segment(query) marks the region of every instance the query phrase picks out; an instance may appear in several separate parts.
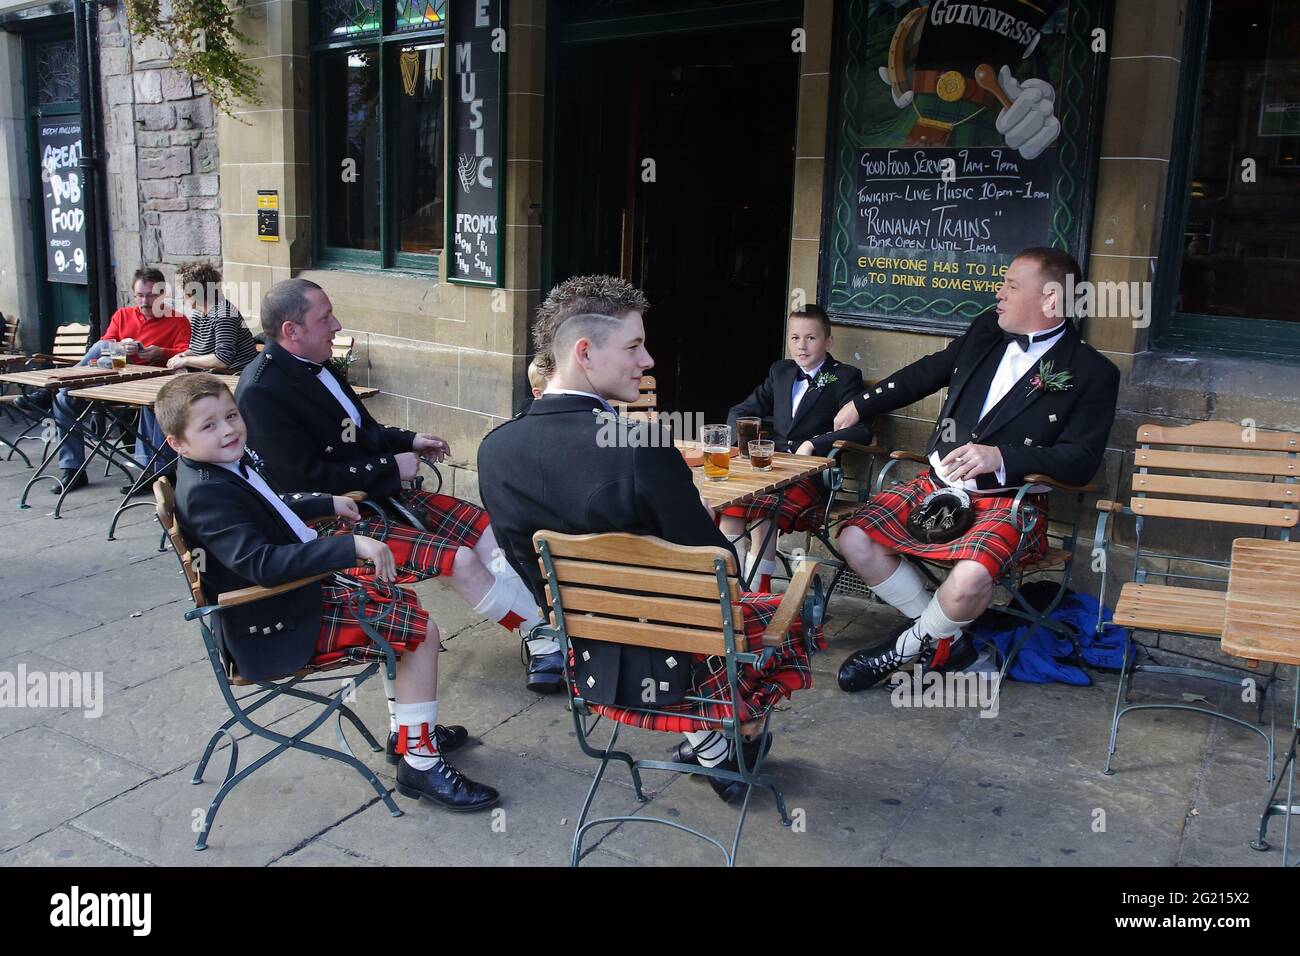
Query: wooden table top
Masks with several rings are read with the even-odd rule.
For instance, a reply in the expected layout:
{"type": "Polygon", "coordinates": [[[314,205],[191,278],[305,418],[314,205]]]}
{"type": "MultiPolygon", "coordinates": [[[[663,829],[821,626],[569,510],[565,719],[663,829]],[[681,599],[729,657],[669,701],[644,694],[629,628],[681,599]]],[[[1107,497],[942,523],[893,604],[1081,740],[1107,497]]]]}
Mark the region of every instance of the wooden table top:
{"type": "MultiPolygon", "coordinates": [[[[830,467],[833,463],[830,458],[782,453],[774,453],[771,470],[763,472],[753,470],[748,460],[738,456],[731,459],[729,478],[722,481],[709,481],[704,478],[702,466],[692,468],[694,482],[705,500],[715,509],[742,504],[760,495],[776,491],[802,479],[814,476],[830,467]]],[[[698,443],[677,441],[677,448],[698,449],[698,443]]]]}
{"type": "Polygon", "coordinates": [[[1223,652],[1247,659],[1300,665],[1300,542],[1239,538],[1233,542],[1222,644],[1223,652]]]}
{"type": "Polygon", "coordinates": [[[0,381],[36,388],[57,389],[94,382],[105,383],[111,381],[123,382],[141,379],[148,379],[172,374],[169,369],[152,366],[130,366],[122,370],[103,369],[95,366],[88,366],[22,371],[0,375],[0,381]]]}
{"type": "Polygon", "coordinates": [[[0,365],[6,365],[13,362],[26,360],[28,356],[18,353],[6,353],[0,352],[0,365]]]}
{"type": "MultiPolygon", "coordinates": [[[[134,379],[109,382],[99,382],[69,391],[70,397],[88,400],[147,407],[155,404],[159,390],[171,380],[175,372],[148,378],[138,377],[134,379]]],[[[238,383],[238,375],[216,375],[223,382],[233,391],[238,383]]]]}

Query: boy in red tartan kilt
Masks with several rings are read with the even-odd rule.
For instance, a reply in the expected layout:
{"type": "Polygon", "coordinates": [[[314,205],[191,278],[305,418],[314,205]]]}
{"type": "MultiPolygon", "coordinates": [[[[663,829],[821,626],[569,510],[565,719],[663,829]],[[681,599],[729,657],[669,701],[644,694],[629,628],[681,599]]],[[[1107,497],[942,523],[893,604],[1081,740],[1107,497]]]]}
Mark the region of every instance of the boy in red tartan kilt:
{"type": "MultiPolygon", "coordinates": [[[[525,634],[542,620],[536,604],[521,580],[500,556],[487,512],[468,501],[403,486],[417,478],[420,460],[439,464],[452,452],[448,443],[437,436],[384,425],[376,421],[332,362],[332,342],[341,327],[328,296],[318,285],[300,277],[277,282],[262,299],[260,319],[269,344],[243,372],[235,395],[249,432],[249,441],[271,479],[282,487],[308,487],[340,496],[358,490],[393,513],[388,523],[368,518],[356,530],[386,542],[394,552],[404,583],[437,577],[444,581],[478,613],[511,632],[525,634]],[[391,502],[399,503],[423,527],[415,527],[391,502]]],[[[552,664],[530,679],[530,686],[554,689],[559,684],[560,658],[552,647],[552,664]]],[[[317,530],[321,535],[353,532],[335,521],[317,530]]]]}
{"type": "MultiPolygon", "coordinates": [[[[833,341],[829,319],[823,307],[813,304],[790,313],[788,325],[789,358],[773,363],[766,378],[747,399],[731,408],[727,419],[737,440],[737,419],[747,417],[772,420],[772,433],[761,436],[774,441],[776,451],[808,455],[827,456],[836,440],[848,440],[867,445],[871,439],[870,428],[860,423],[836,431],[833,420],[838,409],[864,388],[860,369],[838,361],[827,352],[833,341]]],[[[756,580],[760,591],[769,591],[779,534],[768,535],[769,523],[774,517],[780,534],[811,530],[820,526],[828,494],[820,477],[797,482],[776,493],[761,496],[743,505],[726,508],[721,513],[720,528],[734,544],[748,580],[756,580]],[[757,579],[748,577],[757,563],[757,579]]],[[[746,447],[739,448],[741,455],[749,453],[746,447]]]]}
{"type": "MultiPolygon", "coordinates": [[[[546,593],[532,539],[537,530],[571,533],[623,532],[654,536],[676,544],[731,549],[693,483],[690,468],[672,443],[672,434],[655,422],[622,421],[623,430],[606,428],[614,413],[609,401],[634,402],[642,374],[654,365],[646,349],[642,313],[649,307],[642,293],[624,281],[610,276],[572,277],[552,290],[540,308],[534,332],[538,363],[547,379],[545,391],[522,415],[490,432],[479,448],[480,489],[507,558],[542,603],[546,593]],[[605,442],[608,432],[638,432],[626,441],[605,442]]],[[[674,710],[675,716],[642,722],[644,726],[686,733],[687,741],[676,749],[676,759],[708,766],[738,766],[725,737],[698,718],[725,714],[726,681],[700,660],[682,667],[681,652],[574,638],[571,668],[584,698],[616,720],[641,722],[623,707],[642,704],[643,681],[651,680],[659,690],[655,709],[674,710]],[[712,703],[694,704],[683,700],[688,694],[708,697],[712,703]]],[[[745,664],[740,674],[741,718],[761,718],[777,700],[811,684],[809,645],[820,646],[820,634],[804,635],[797,621],[762,672],[745,664]]],[[[744,646],[755,650],[781,598],[775,594],[746,594],[742,601],[744,646]]],[[[720,797],[729,803],[745,792],[742,784],[710,780],[720,797]]],[[[770,746],[770,736],[753,747],[770,746]]]]}
{"type": "MultiPolygon", "coordinates": [[[[356,523],[360,514],[352,499],[316,493],[276,494],[245,451],[246,430],[233,397],[223,381],[203,372],[174,378],[159,393],[155,413],[169,445],[178,455],[176,517],[188,541],[206,601],[214,604],[219,594],[254,586],[271,588],[332,571],[352,568],[367,599],[367,619],[386,611],[372,626],[400,657],[394,681],[384,676],[390,702],[390,751],[399,758],[396,783],[400,793],[455,811],[481,810],[498,801],[498,791],[464,777],[444,757],[469,737],[464,727],[437,725],[438,630],[413,593],[394,585],[398,572],[392,550],[383,542],[361,534],[318,535],[305,521],[333,517],[356,523]]],[[[270,681],[306,666],[324,666],[341,660],[368,661],[385,659],[358,621],[359,590],[341,584],[312,581],[280,594],[223,609],[215,619],[216,636],[243,678],[270,681]]]]}
{"type": "Polygon", "coordinates": [[[839,669],[839,686],[850,693],[876,684],[898,668],[931,654],[933,666],[956,667],[973,660],[976,652],[961,631],[988,608],[996,580],[1020,564],[1041,555],[1046,543],[1046,494],[1027,494],[1021,506],[1034,505],[1035,519],[1022,530],[1011,519],[1014,496],[1029,474],[1044,474],[1064,484],[1085,485],[1100,467],[1115,412],[1119,380],[1118,368],[1081,340],[1072,322],[1074,303],[1065,298],[1081,279],[1078,263],[1063,250],[1039,247],[1024,250],[1012,261],[997,295],[997,308],[980,316],[946,348],[909,365],[843,406],[834,423],[843,427],[911,404],[941,389],[949,390],[926,451],[931,469],[920,477],[878,494],[846,522],[837,541],[845,560],[881,600],[896,607],[910,620],[891,645],[876,653],[864,650],[853,653],[839,669]],[[970,496],[974,522],[963,534],[947,541],[924,543],[908,529],[908,518],[934,491],[957,488],[970,496]],[[941,587],[931,596],[919,571],[906,556],[955,562],[941,587]]]}

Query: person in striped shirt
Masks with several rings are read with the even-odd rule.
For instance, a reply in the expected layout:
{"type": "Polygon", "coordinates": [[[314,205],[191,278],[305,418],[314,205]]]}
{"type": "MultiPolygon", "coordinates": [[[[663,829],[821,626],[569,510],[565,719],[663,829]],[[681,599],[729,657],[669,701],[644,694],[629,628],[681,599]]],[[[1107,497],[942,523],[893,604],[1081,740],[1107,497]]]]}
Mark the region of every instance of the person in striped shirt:
{"type": "MultiPolygon", "coordinates": [[[[175,286],[181,288],[190,324],[189,346],[167,361],[167,367],[178,370],[194,370],[236,375],[258,355],[256,346],[240,312],[221,292],[222,273],[208,262],[194,261],[177,266],[175,286]]],[[[162,449],[152,467],[154,476],[168,467],[175,456],[165,442],[165,437],[151,408],[145,408],[140,411],[139,431],[150,449],[162,449]]],[[[147,459],[147,455],[137,454],[137,460],[147,459]]],[[[140,494],[149,490],[147,485],[138,490],[140,494]]]]}

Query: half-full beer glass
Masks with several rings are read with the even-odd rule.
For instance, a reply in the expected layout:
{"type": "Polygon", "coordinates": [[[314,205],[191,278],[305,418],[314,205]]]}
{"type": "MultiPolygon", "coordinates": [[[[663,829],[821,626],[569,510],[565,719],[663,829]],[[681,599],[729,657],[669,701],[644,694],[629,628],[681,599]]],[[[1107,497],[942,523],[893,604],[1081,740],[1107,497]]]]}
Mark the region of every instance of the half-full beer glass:
{"type": "Polygon", "coordinates": [[[722,481],[727,479],[729,475],[731,452],[731,427],[722,423],[721,425],[705,425],[702,430],[702,451],[704,458],[704,475],[707,481],[722,481]]]}

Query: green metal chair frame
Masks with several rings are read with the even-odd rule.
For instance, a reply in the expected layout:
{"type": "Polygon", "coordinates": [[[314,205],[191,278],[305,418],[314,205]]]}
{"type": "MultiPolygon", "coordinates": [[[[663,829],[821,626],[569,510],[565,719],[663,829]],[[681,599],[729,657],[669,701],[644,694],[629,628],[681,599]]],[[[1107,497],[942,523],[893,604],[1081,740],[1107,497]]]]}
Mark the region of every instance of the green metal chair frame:
{"type": "MultiPolygon", "coordinates": [[[[1229,560],[1143,548],[1145,522],[1155,516],[1165,520],[1230,522],[1248,527],[1247,518],[1267,510],[1296,513],[1294,507],[1268,508],[1257,507],[1261,499],[1249,499],[1252,505],[1230,505],[1164,498],[1150,499],[1148,489],[1162,491],[1162,480],[1180,476],[1152,475],[1150,468],[1204,471],[1267,475],[1267,471],[1252,472],[1231,466],[1226,456],[1190,456],[1185,453],[1161,451],[1162,446],[1201,447],[1240,450],[1277,451],[1277,458],[1291,463],[1280,472],[1274,471],[1268,484],[1294,486],[1300,434],[1256,432],[1268,436],[1264,443],[1242,439],[1243,426],[1234,422],[1205,422],[1175,428],[1144,423],[1137,431],[1132,501],[1129,505],[1103,500],[1096,503],[1099,513],[1094,539],[1095,555],[1099,550],[1103,558],[1099,600],[1104,607],[1108,575],[1112,517],[1131,516],[1134,522],[1134,584],[1142,585],[1157,577],[1167,585],[1171,580],[1213,583],[1226,588],[1226,577],[1189,574],[1143,567],[1143,559],[1171,559],[1227,570],[1229,560]],[[1195,506],[1203,506],[1212,517],[1199,517],[1195,506]],[[1169,514],[1145,511],[1153,503],[1169,514]]],[[[1256,725],[1217,709],[1184,703],[1154,703],[1128,704],[1134,675],[1141,673],[1176,675],[1241,687],[1244,677],[1255,678],[1259,672],[1160,645],[1162,635],[1217,641],[1220,637],[1168,628],[1153,629],[1127,620],[1123,587],[1113,621],[1135,630],[1156,633],[1154,648],[1133,641],[1133,656],[1125,655],[1114,707],[1104,773],[1113,776],[1112,759],[1117,751],[1119,725],[1126,714],[1148,710],[1171,710],[1194,713],[1229,722],[1262,736],[1266,745],[1268,781],[1274,781],[1275,760],[1276,699],[1268,693],[1278,676],[1276,663],[1257,685],[1256,725]],[[1153,652],[1214,665],[1210,669],[1137,661],[1139,649],[1151,657],[1153,652]],[[1265,701],[1271,701],[1269,731],[1262,730],[1265,701]]],[[[1217,479],[1183,478],[1186,487],[1201,487],[1205,497],[1227,497],[1217,479]]],[[[1266,537],[1270,527],[1277,527],[1280,540],[1290,540],[1289,526],[1260,523],[1261,535],[1266,537]]]]}
{"type": "Polygon", "coordinates": [[[354,614],[369,638],[383,652],[385,672],[390,680],[396,677],[397,654],[374,628],[391,610],[392,604],[371,615],[364,587],[357,581],[342,574],[319,575],[270,588],[253,588],[219,596],[216,604],[206,604],[199,576],[174,514],[171,485],[165,477],[155,484],[156,515],[172,544],[196,606],[184,614],[186,621],[196,621],[217,683],[231,716],[211,735],[190,782],[194,785],[202,784],[204,772],[223,736],[229,740],[230,756],[224,779],[205,812],[194,850],[206,850],[209,833],[223,801],[237,785],[284,752],[296,750],[344,763],[356,770],[376,792],[394,818],[403,815],[385,785],[353,753],[344,734],[343,720],[347,718],[374,754],[384,749],[345,701],[378,670],[381,662],[373,661],[348,676],[334,693],[322,694],[303,689],[301,685],[340,681],[339,676],[311,677],[307,674],[361,666],[361,662],[344,660],[324,668],[306,669],[275,679],[245,681],[238,676],[210,622],[227,607],[262,600],[329,577],[353,590],[354,614]],[[320,712],[290,736],[255,721],[252,714],[280,697],[292,697],[320,705],[320,712]],[[242,769],[238,769],[239,745],[231,729],[238,723],[252,735],[275,744],[273,748],[242,769]],[[311,743],[305,739],[333,717],[339,750],[311,743]],[[242,686],[257,688],[239,696],[232,688],[242,686]]]}
{"type": "MultiPolygon", "coordinates": [[[[734,559],[723,549],[705,547],[689,548],[672,545],[657,538],[621,534],[567,535],[541,530],[533,537],[552,603],[553,625],[541,625],[532,635],[559,641],[565,664],[565,680],[578,743],[585,754],[601,763],[577,817],[569,864],[576,868],[582,858],[582,838],[591,828],[605,824],[652,823],[685,832],[717,847],[724,854],[728,868],[733,866],[755,786],[772,790],[783,827],[791,825],[781,788],[762,772],[763,752],[748,767],[741,744],[745,728],[734,718],[697,718],[720,731],[737,753],[738,771],[656,760],[638,759],[616,748],[622,724],[616,722],[604,747],[592,746],[591,735],[601,716],[588,726],[587,719],[593,716],[592,706],[579,694],[570,666],[570,617],[566,615],[564,593],[571,585],[562,580],[556,569],[556,548],[562,549],[564,557],[575,556],[573,545],[589,547],[588,555],[598,558],[601,544],[639,543],[643,569],[663,569],[655,560],[655,550],[672,549],[679,555],[697,558],[694,568],[700,578],[711,573],[716,587],[719,617],[718,633],[730,691],[729,705],[733,715],[739,712],[737,682],[740,665],[762,666],[772,652],[766,647],[760,654],[738,650],[733,612],[734,559]],[[648,816],[621,815],[588,819],[589,811],[611,760],[628,765],[638,802],[646,802],[639,771],[648,770],[689,773],[747,785],[730,849],[716,838],[677,821],[648,816]]],[[[768,632],[779,630],[782,637],[789,624],[778,624],[787,599],[798,603],[806,641],[822,621],[826,595],[815,572],[817,565],[830,563],[809,558],[798,571],[768,632]]],[[[663,637],[652,646],[675,650],[672,622],[653,621],[663,637]]],[[[655,707],[620,707],[634,713],[679,717],[683,715],[655,707]]],[[[767,731],[771,710],[764,714],[753,734],[760,740],[767,731]]],[[[644,639],[632,634],[619,637],[624,643],[641,644],[644,639]]],[[[708,701],[688,694],[684,701],[695,703],[708,701]]],[[[634,627],[642,621],[629,617],[621,622],[634,627]]],[[[571,617],[578,618],[582,612],[574,609],[571,617]]]]}

